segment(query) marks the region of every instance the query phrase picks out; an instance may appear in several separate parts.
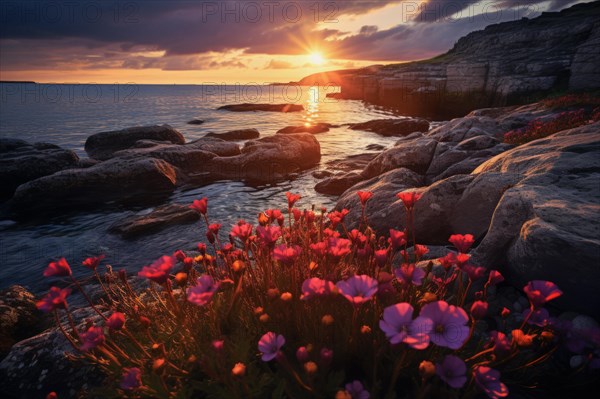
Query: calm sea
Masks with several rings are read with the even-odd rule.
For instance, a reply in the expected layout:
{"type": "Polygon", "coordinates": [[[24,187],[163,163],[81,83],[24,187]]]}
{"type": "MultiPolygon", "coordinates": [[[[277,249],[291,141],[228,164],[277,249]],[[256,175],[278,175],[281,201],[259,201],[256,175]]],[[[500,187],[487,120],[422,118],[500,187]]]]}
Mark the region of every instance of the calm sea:
{"type": "MultiPolygon", "coordinates": [[[[32,142],[48,142],[73,150],[81,157],[86,157],[83,147],[87,137],[98,132],[142,125],[169,124],[181,131],[188,141],[199,138],[208,132],[222,132],[242,128],[257,128],[263,136],[273,135],[277,130],[289,125],[299,125],[307,122],[352,123],[393,116],[390,110],[366,105],[358,101],[345,101],[326,98],[325,94],[336,89],[321,87],[237,85],[63,85],[41,84],[0,84],[0,137],[20,138],[32,142]],[[243,102],[279,103],[288,102],[303,104],[306,111],[288,114],[264,112],[238,113],[215,110],[220,105],[243,102]],[[206,122],[197,126],[185,123],[195,117],[206,122]]],[[[150,212],[152,208],[113,208],[41,217],[25,222],[0,220],[0,289],[17,282],[36,292],[45,290],[49,283],[41,274],[49,261],[64,255],[78,273],[85,274],[79,262],[87,256],[105,254],[108,262],[116,268],[125,268],[133,274],[159,256],[181,249],[192,249],[204,236],[204,229],[198,224],[175,226],[156,234],[125,242],[107,231],[115,221],[139,212],[150,212]]],[[[255,223],[258,212],[270,208],[286,207],[285,191],[302,194],[301,207],[324,206],[330,209],[335,203],[335,197],[320,195],[313,188],[317,181],[310,173],[325,166],[328,161],[367,152],[366,147],[371,144],[390,146],[397,140],[370,133],[352,131],[343,126],[318,135],[322,153],[321,166],[303,173],[295,180],[261,188],[249,187],[240,182],[223,181],[186,191],[178,190],[171,195],[168,202],[185,204],[204,196],[209,197],[209,212],[212,220],[221,222],[226,232],[240,217],[255,223]]]]}

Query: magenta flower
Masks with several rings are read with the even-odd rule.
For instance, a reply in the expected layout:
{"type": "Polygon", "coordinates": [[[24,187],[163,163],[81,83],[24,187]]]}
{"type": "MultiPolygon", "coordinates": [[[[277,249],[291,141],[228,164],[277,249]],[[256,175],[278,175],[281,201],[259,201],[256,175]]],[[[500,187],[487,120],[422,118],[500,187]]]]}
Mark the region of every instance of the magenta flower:
{"type": "Polygon", "coordinates": [[[328,240],[328,254],[335,259],[339,259],[351,252],[351,241],[347,239],[340,238],[334,237],[330,237],[328,240]]]}
{"type": "Polygon", "coordinates": [[[285,339],[282,335],[278,335],[272,332],[266,332],[260,339],[258,343],[258,348],[262,355],[261,359],[266,362],[273,360],[277,355],[282,346],[285,344],[285,339]]]}
{"type": "Polygon", "coordinates": [[[125,323],[125,316],[123,313],[119,312],[115,312],[107,319],[106,324],[111,330],[121,330],[123,327],[125,323]]]}
{"type": "Polygon", "coordinates": [[[124,370],[123,377],[120,384],[121,389],[128,390],[132,390],[138,388],[142,385],[141,376],[141,370],[136,367],[132,367],[124,370]]]}
{"type": "Polygon", "coordinates": [[[430,341],[429,334],[432,328],[433,324],[431,320],[422,316],[412,319],[414,308],[408,303],[400,303],[385,308],[383,314],[383,319],[379,321],[379,326],[389,340],[391,344],[405,343],[414,349],[422,350],[428,346],[430,341]]]}
{"type": "Polygon", "coordinates": [[[272,246],[277,240],[281,235],[281,231],[280,227],[276,226],[258,226],[256,229],[257,236],[259,241],[265,246],[272,246]]]}
{"type": "Polygon", "coordinates": [[[466,273],[469,279],[473,281],[477,280],[483,277],[485,274],[486,269],[482,267],[467,264],[462,267],[462,271],[466,273]]]}
{"type": "Polygon", "coordinates": [[[165,283],[169,276],[170,271],[175,263],[175,258],[168,256],[163,256],[148,266],[144,266],[140,272],[138,272],[138,276],[147,278],[159,284],[165,283]]]}
{"type": "Polygon", "coordinates": [[[314,297],[322,296],[330,294],[334,287],[334,285],[332,282],[314,277],[316,278],[310,278],[305,280],[302,285],[302,294],[300,298],[302,300],[307,300],[314,297]]]}
{"type": "Polygon", "coordinates": [[[456,234],[450,236],[449,241],[451,243],[456,247],[458,251],[462,253],[466,253],[474,243],[474,239],[473,235],[469,234],[464,235],[456,234]]]}
{"type": "Polygon", "coordinates": [[[301,196],[298,194],[293,194],[289,192],[286,192],[286,196],[288,200],[288,207],[291,208],[292,208],[297,201],[301,199],[301,196]]]}
{"type": "Polygon", "coordinates": [[[252,229],[253,229],[252,225],[242,220],[240,220],[232,229],[230,234],[234,237],[237,237],[244,242],[248,240],[252,233],[252,229]]]}
{"type": "Polygon", "coordinates": [[[51,312],[57,309],[66,309],[67,307],[66,297],[71,294],[71,289],[67,288],[61,289],[57,287],[51,287],[47,295],[42,298],[41,300],[36,303],[36,307],[40,310],[47,313],[51,312]]]}
{"type": "Polygon", "coordinates": [[[285,244],[282,244],[274,248],[273,253],[273,257],[280,262],[286,266],[290,266],[294,263],[301,253],[301,249],[300,246],[296,245],[289,247],[285,244]]]}
{"type": "Polygon", "coordinates": [[[439,346],[447,347],[451,349],[459,349],[465,343],[469,336],[469,328],[467,325],[469,318],[465,311],[462,308],[451,305],[444,301],[436,301],[425,305],[421,310],[420,316],[427,317],[433,321],[433,327],[430,336],[431,341],[439,346]]]}
{"type": "Polygon", "coordinates": [[[560,296],[564,293],[553,283],[549,281],[535,280],[530,282],[524,287],[524,291],[528,297],[531,304],[535,309],[542,306],[547,302],[560,296]]]}
{"type": "Polygon", "coordinates": [[[491,270],[489,274],[487,285],[494,286],[504,281],[504,278],[501,273],[496,270],[491,270]]]}
{"type": "Polygon", "coordinates": [[[69,276],[72,274],[71,269],[65,258],[64,257],[55,262],[50,262],[48,266],[43,273],[44,277],[48,277],[53,276],[60,277],[69,276]]]}
{"type": "Polygon", "coordinates": [[[361,382],[357,380],[354,381],[346,384],[345,387],[346,392],[349,393],[352,399],[369,399],[370,397],[370,393],[366,390],[365,389],[361,382]]]}
{"type": "Polygon", "coordinates": [[[447,384],[451,387],[457,389],[462,388],[465,384],[467,380],[466,373],[467,367],[464,361],[455,355],[446,355],[441,363],[436,363],[436,374],[447,384]]]}
{"type": "Polygon", "coordinates": [[[96,270],[98,266],[102,259],[106,258],[105,257],[104,255],[101,255],[97,257],[92,257],[85,259],[81,264],[91,270],[96,270]]]}
{"type": "Polygon", "coordinates": [[[370,300],[377,291],[378,287],[378,281],[367,275],[355,275],[346,280],[339,281],[336,285],[342,295],[351,302],[356,305],[359,305],[370,300]]]}
{"type": "Polygon", "coordinates": [[[483,366],[479,366],[474,371],[475,382],[487,395],[490,399],[495,399],[507,397],[509,393],[507,386],[500,381],[500,372],[489,367],[483,366]]]}
{"type": "Polygon", "coordinates": [[[102,328],[97,326],[92,326],[85,332],[80,334],[80,337],[83,343],[80,348],[83,351],[88,351],[93,349],[100,345],[104,344],[105,338],[102,328]]]}
{"type": "Polygon", "coordinates": [[[207,203],[208,201],[206,197],[205,197],[200,200],[194,200],[192,205],[190,205],[190,208],[194,210],[203,215],[207,214],[207,203]]]}
{"type": "Polygon", "coordinates": [[[547,310],[543,308],[534,309],[532,314],[531,309],[526,309],[523,313],[523,317],[528,319],[526,324],[535,325],[541,327],[546,327],[549,323],[550,316],[547,310]]]}
{"type": "Polygon", "coordinates": [[[418,268],[413,264],[402,264],[400,267],[395,269],[394,273],[401,283],[406,284],[413,284],[417,286],[421,285],[426,273],[422,268],[418,268]]]}
{"type": "Polygon", "coordinates": [[[475,301],[472,305],[470,311],[473,318],[477,320],[482,318],[486,316],[488,309],[489,306],[487,302],[481,301],[475,301]]]}
{"type": "Polygon", "coordinates": [[[212,277],[208,275],[203,275],[198,278],[196,286],[188,288],[187,293],[187,297],[188,301],[199,306],[204,306],[210,302],[214,294],[219,288],[219,283],[215,283],[212,277]]]}
{"type": "Polygon", "coordinates": [[[389,242],[394,250],[397,250],[402,247],[406,245],[407,241],[406,240],[406,235],[404,231],[400,231],[392,229],[390,229],[389,232],[390,233],[389,242]]]}
{"type": "Polygon", "coordinates": [[[379,267],[383,267],[387,262],[388,257],[388,253],[387,249],[382,249],[380,250],[376,250],[374,253],[374,257],[376,262],[379,267]]]}
{"type": "Polygon", "coordinates": [[[490,333],[491,341],[493,344],[493,350],[495,355],[500,358],[507,356],[511,351],[511,344],[508,338],[504,333],[497,331],[493,331],[490,333]]]}

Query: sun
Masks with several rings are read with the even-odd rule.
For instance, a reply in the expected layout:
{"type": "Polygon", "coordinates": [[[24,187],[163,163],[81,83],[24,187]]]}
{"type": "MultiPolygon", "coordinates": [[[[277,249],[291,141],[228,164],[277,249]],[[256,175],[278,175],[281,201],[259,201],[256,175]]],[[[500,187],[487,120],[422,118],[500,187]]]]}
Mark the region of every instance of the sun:
{"type": "Polygon", "coordinates": [[[325,62],[326,61],[322,54],[317,52],[312,52],[314,53],[309,54],[309,59],[311,64],[316,65],[323,65],[325,62]]]}

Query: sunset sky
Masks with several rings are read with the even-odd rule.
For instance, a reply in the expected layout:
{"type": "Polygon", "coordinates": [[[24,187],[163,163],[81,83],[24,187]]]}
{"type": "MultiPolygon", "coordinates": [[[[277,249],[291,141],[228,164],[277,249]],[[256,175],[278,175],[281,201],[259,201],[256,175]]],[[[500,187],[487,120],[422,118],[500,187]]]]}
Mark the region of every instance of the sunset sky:
{"type": "Polygon", "coordinates": [[[125,1],[72,0],[68,1],[1,1],[0,6],[0,80],[31,80],[42,82],[113,83],[207,83],[288,82],[316,72],[428,58],[448,50],[460,36],[494,23],[536,16],[545,11],[555,11],[583,1],[561,0],[510,0],[312,1],[125,1]]]}

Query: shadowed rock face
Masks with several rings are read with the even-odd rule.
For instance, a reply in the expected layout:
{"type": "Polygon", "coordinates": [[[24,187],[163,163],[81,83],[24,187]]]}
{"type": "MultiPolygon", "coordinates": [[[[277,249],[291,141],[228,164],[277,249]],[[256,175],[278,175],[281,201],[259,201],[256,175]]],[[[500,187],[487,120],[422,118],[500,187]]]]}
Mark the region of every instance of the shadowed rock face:
{"type": "Polygon", "coordinates": [[[383,136],[405,136],[415,132],[425,132],[429,130],[429,123],[427,120],[415,118],[407,118],[405,119],[383,119],[373,120],[361,123],[351,124],[349,129],[356,130],[361,130],[373,132],[383,136]]]}
{"type": "Polygon", "coordinates": [[[120,235],[125,238],[131,238],[155,232],[176,224],[189,223],[196,221],[200,218],[199,213],[191,209],[187,206],[178,204],[168,204],[156,208],[151,213],[143,215],[135,215],[118,222],[110,228],[111,231],[120,235]]]}
{"type": "Polygon", "coordinates": [[[308,126],[303,125],[299,126],[288,126],[277,131],[278,134],[286,134],[305,133],[303,132],[314,134],[323,133],[329,131],[331,125],[327,123],[315,123],[317,124],[312,124],[308,126]]]}
{"type": "Polygon", "coordinates": [[[203,137],[212,137],[219,138],[223,140],[228,140],[233,141],[254,139],[259,138],[260,134],[258,130],[252,128],[250,129],[245,129],[235,130],[223,133],[208,133],[203,137]]]}
{"type": "Polygon", "coordinates": [[[226,105],[216,108],[219,110],[225,110],[235,112],[249,112],[254,111],[277,112],[299,112],[304,110],[304,107],[302,105],[294,104],[272,104],[250,103],[244,103],[242,104],[236,104],[226,105]]]}
{"type": "Polygon", "coordinates": [[[115,152],[129,148],[135,144],[138,140],[147,140],[166,141],[175,144],[184,144],[185,140],[183,136],[180,132],[168,125],[161,126],[155,125],[154,126],[134,127],[116,131],[101,132],[88,137],[85,144],[85,150],[91,158],[99,160],[105,160],[111,158],[115,152]]]}

